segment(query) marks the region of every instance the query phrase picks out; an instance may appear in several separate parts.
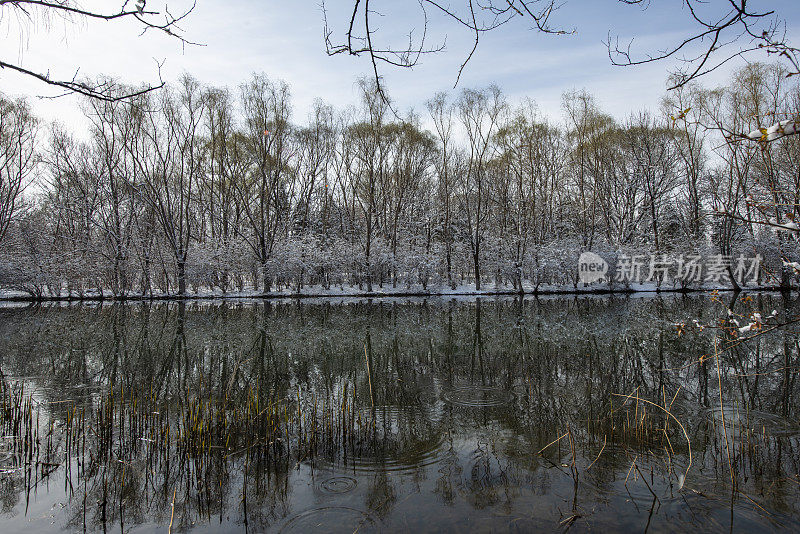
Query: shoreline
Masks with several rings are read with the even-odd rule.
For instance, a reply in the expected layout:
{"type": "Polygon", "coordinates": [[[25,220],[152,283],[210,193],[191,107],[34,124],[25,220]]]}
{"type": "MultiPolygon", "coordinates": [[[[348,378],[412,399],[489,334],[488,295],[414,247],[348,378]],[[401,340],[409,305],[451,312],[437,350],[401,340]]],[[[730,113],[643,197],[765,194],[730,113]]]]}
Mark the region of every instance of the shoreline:
{"type": "Polygon", "coordinates": [[[636,287],[612,288],[561,288],[527,289],[523,291],[512,289],[504,289],[478,290],[465,288],[453,290],[449,289],[427,290],[416,289],[383,291],[349,291],[333,292],[326,290],[315,292],[277,292],[267,293],[247,292],[191,293],[183,296],[175,294],[161,294],[145,295],[139,294],[117,295],[107,295],[99,294],[31,296],[19,291],[9,292],[0,291],[0,302],[28,302],[33,303],[56,302],[136,302],[234,300],[294,300],[350,298],[380,298],[427,297],[439,298],[456,297],[484,297],[503,296],[526,297],[549,296],[626,295],[646,293],[651,294],[683,294],[706,293],[716,291],[728,293],[743,292],[788,292],[797,291],[798,287],[763,286],[743,287],[738,289],[726,286],[709,286],[682,288],[639,285],[636,287]]]}

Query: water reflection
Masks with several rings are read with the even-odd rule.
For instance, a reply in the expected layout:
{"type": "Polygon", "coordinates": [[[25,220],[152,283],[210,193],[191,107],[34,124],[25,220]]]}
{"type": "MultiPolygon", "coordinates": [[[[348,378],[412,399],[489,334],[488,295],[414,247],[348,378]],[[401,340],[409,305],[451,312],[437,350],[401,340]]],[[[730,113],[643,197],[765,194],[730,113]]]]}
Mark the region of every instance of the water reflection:
{"type": "Polygon", "coordinates": [[[172,521],[175,530],[387,531],[516,531],[605,528],[635,531],[701,527],[705,530],[795,529],[800,525],[797,380],[800,339],[790,326],[743,343],[714,328],[676,328],[676,324],[720,324],[753,309],[785,319],[796,315],[796,303],[777,294],[712,302],[711,297],[428,300],[181,303],[0,308],[0,365],[5,403],[0,442],[0,530],[162,529],[172,521]],[[31,443],[24,445],[22,410],[12,401],[31,403],[31,443]],[[715,359],[715,340],[732,347],[715,359]],[[38,442],[36,459],[23,457],[38,442]]]}

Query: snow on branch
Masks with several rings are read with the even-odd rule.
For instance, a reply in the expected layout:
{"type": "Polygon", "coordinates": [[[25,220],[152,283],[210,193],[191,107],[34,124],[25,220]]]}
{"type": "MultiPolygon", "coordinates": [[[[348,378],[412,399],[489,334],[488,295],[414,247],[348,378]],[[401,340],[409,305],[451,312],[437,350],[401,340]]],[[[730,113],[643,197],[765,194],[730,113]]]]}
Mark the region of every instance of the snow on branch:
{"type": "Polygon", "coordinates": [[[764,142],[774,141],[783,137],[800,133],[800,118],[783,120],[766,128],[760,128],[752,131],[745,135],[747,139],[764,142]]]}

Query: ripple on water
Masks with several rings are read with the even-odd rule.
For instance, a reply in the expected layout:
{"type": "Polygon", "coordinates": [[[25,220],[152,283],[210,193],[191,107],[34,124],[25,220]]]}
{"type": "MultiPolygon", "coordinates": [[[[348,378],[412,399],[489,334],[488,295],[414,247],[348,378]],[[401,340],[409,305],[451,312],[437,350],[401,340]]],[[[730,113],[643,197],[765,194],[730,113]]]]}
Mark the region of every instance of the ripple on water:
{"type": "Polygon", "coordinates": [[[345,456],[334,459],[316,458],[316,467],[321,469],[363,475],[377,472],[408,473],[440,463],[446,456],[445,446],[447,435],[439,427],[438,415],[434,408],[428,412],[417,409],[391,406],[365,410],[361,418],[363,424],[372,428],[354,450],[349,450],[345,456]]]}
{"type": "Polygon", "coordinates": [[[337,532],[363,532],[378,529],[378,520],[368,513],[354,508],[334,506],[313,509],[300,513],[289,520],[281,529],[280,533],[305,533],[312,532],[316,533],[337,532]]]}
{"type": "Polygon", "coordinates": [[[323,492],[331,494],[341,494],[350,492],[358,485],[357,480],[351,477],[343,476],[336,476],[325,480],[320,484],[320,488],[323,492]]]}
{"type": "Polygon", "coordinates": [[[495,407],[510,404],[515,398],[512,392],[501,388],[480,386],[464,386],[445,391],[442,395],[442,399],[450,404],[471,407],[495,407]]]}

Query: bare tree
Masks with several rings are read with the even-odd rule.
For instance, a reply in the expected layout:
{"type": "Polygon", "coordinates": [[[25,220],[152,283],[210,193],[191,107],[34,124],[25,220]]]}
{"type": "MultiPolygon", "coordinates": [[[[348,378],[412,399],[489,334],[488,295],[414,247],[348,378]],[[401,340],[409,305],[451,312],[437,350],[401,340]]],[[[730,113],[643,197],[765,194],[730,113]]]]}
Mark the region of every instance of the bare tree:
{"type": "Polygon", "coordinates": [[[36,157],[38,122],[32,114],[28,105],[24,100],[12,101],[0,94],[0,241],[1,243],[12,221],[20,212],[23,191],[29,184],[37,163],[36,157]]]}
{"type": "Polygon", "coordinates": [[[675,135],[674,139],[676,148],[680,161],[679,171],[684,185],[679,203],[684,207],[680,209],[683,230],[686,236],[695,241],[701,237],[703,208],[701,200],[702,181],[707,171],[707,155],[705,149],[706,138],[708,133],[698,118],[702,108],[702,90],[695,84],[685,84],[669,94],[663,101],[662,108],[670,118],[675,135]]]}
{"type": "Polygon", "coordinates": [[[412,115],[403,121],[389,125],[386,132],[390,139],[389,170],[383,177],[386,181],[383,185],[386,216],[384,226],[390,245],[392,255],[393,271],[392,284],[396,288],[398,275],[398,245],[401,230],[409,230],[414,223],[416,214],[410,211],[410,207],[417,199],[417,195],[425,182],[433,163],[436,150],[434,137],[422,130],[418,118],[412,115]]]}
{"type": "Polygon", "coordinates": [[[452,221],[454,186],[453,160],[455,147],[453,128],[453,107],[448,101],[447,94],[440,92],[427,102],[426,106],[433,121],[438,142],[439,154],[435,167],[437,176],[437,204],[439,208],[441,223],[441,237],[444,242],[446,274],[450,287],[455,289],[452,273],[453,234],[452,221]]]}
{"type": "Polygon", "coordinates": [[[622,126],[610,120],[588,140],[588,174],[591,178],[593,199],[597,209],[596,213],[599,221],[594,229],[598,232],[604,232],[606,241],[614,246],[634,244],[643,237],[639,229],[640,223],[647,213],[646,198],[643,184],[642,167],[637,160],[641,158],[635,150],[636,144],[630,139],[631,131],[630,124],[622,126]]]}
{"type": "Polygon", "coordinates": [[[663,241],[661,235],[663,231],[662,220],[667,207],[673,203],[679,175],[676,171],[678,156],[673,139],[675,133],[663,123],[655,119],[648,112],[641,112],[630,119],[625,132],[626,147],[630,158],[635,163],[635,172],[640,179],[645,213],[649,216],[652,233],[653,244],[656,250],[662,250],[663,241]]]}
{"type": "Polygon", "coordinates": [[[296,154],[291,144],[292,128],[290,123],[291,107],[289,87],[285,82],[272,82],[263,75],[257,75],[241,88],[248,148],[252,156],[252,169],[245,183],[241,184],[239,193],[250,230],[245,237],[261,267],[264,293],[269,292],[273,275],[270,271],[270,261],[279,235],[290,221],[287,195],[291,171],[290,162],[296,154]]]}
{"type": "Polygon", "coordinates": [[[613,126],[613,120],[600,110],[594,98],[586,91],[564,94],[562,106],[566,115],[568,134],[571,143],[571,170],[573,185],[572,189],[574,218],[572,222],[577,225],[577,232],[585,248],[592,249],[597,232],[598,204],[597,185],[605,167],[603,159],[603,133],[613,126]]]}
{"type": "Polygon", "coordinates": [[[753,65],[741,70],[728,86],[708,91],[694,83],[672,92],[666,105],[672,120],[637,113],[620,125],[604,112],[588,92],[565,94],[563,123],[545,121],[530,101],[510,111],[498,87],[462,91],[453,105],[441,94],[427,104],[436,133],[425,132],[412,110],[404,120],[394,116],[371,78],[361,80],[362,106],[339,113],[319,103],[304,124],[292,124],[288,85],[259,75],[243,86],[240,106],[225,89],[208,89],[189,77],[159,94],[147,93],[123,102],[87,98],[83,106],[90,125],[88,136],[71,135],[56,126],[47,146],[37,146],[34,127],[20,130],[12,120],[21,109],[6,101],[1,123],[6,149],[3,184],[16,183],[17,141],[28,147],[22,162],[32,166],[40,152],[49,180],[39,184],[43,196],[5,226],[8,232],[0,250],[0,283],[39,296],[111,291],[116,297],[159,291],[183,294],[203,288],[303,289],[306,285],[356,284],[368,290],[391,279],[393,285],[427,284],[437,280],[450,285],[474,275],[476,289],[491,283],[521,290],[529,283],[579,284],[574,266],[580,253],[591,249],[614,260],[615,250],[633,254],[700,251],[714,243],[722,256],[762,253],[767,267],[789,284],[794,263],[800,263],[797,136],[758,140],[727,133],[753,131],[766,121],[797,116],[800,94],[781,68],[753,65]]]}
{"type": "Polygon", "coordinates": [[[469,240],[472,256],[476,290],[481,288],[481,256],[484,233],[489,214],[490,192],[490,181],[487,175],[487,164],[491,158],[493,137],[498,127],[506,103],[499,88],[494,85],[482,90],[468,89],[462,90],[457,103],[457,115],[466,133],[468,144],[468,167],[460,178],[459,189],[461,208],[465,216],[469,231],[469,240]]]}
{"type": "Polygon", "coordinates": [[[149,203],[154,211],[175,264],[178,294],[186,295],[186,267],[190,242],[196,238],[197,219],[195,209],[199,177],[204,170],[204,141],[202,134],[207,94],[196,80],[187,75],[182,78],[178,91],[167,91],[161,94],[153,108],[146,108],[145,114],[147,143],[138,163],[143,167],[143,183],[140,189],[144,194],[143,198],[149,203]]]}
{"type": "Polygon", "coordinates": [[[338,133],[334,119],[333,108],[317,99],[310,114],[308,127],[296,130],[296,141],[298,154],[297,161],[297,180],[299,189],[293,219],[299,226],[301,231],[305,231],[309,226],[314,206],[314,195],[321,197],[319,206],[323,235],[327,223],[328,213],[331,196],[330,178],[329,173],[338,133]]]}
{"type": "MultiPolygon", "coordinates": [[[[115,295],[125,295],[129,290],[133,281],[129,273],[136,219],[144,205],[134,192],[140,184],[130,149],[142,138],[141,112],[128,102],[87,98],[85,113],[91,124],[91,150],[97,163],[96,172],[99,176],[98,182],[100,198],[97,213],[97,223],[103,245],[98,252],[110,263],[110,288],[115,295]]],[[[125,88],[119,90],[124,93],[125,88]]]]}
{"type": "Polygon", "coordinates": [[[496,134],[497,156],[492,162],[494,192],[498,224],[508,236],[501,239],[506,249],[505,253],[513,264],[513,278],[516,289],[522,293],[523,269],[531,244],[540,244],[555,231],[555,213],[559,190],[563,188],[561,166],[565,156],[562,135],[541,117],[534,101],[526,100],[503,123],[496,134]]]}
{"type": "Polygon", "coordinates": [[[249,149],[246,136],[239,125],[230,92],[225,89],[213,89],[208,92],[205,130],[208,135],[206,170],[201,176],[201,186],[199,190],[199,205],[203,228],[202,233],[212,251],[214,263],[218,267],[213,274],[217,286],[226,292],[230,281],[230,273],[235,254],[234,250],[242,231],[244,215],[243,203],[247,201],[239,193],[252,166],[252,155],[249,149]]]}
{"type": "Polygon", "coordinates": [[[372,270],[372,258],[373,244],[376,231],[378,210],[381,201],[380,196],[385,192],[381,190],[387,168],[389,147],[386,132],[387,114],[389,107],[387,97],[379,92],[378,86],[373,80],[361,79],[359,85],[361,92],[363,108],[363,119],[348,128],[344,142],[353,144],[352,165],[348,168],[354,202],[358,203],[364,221],[362,247],[364,258],[362,278],[366,278],[367,290],[371,292],[373,283],[372,270]]]}
{"type": "Polygon", "coordinates": [[[98,228],[97,221],[101,200],[101,174],[102,162],[89,144],[78,141],[72,134],[59,127],[53,127],[49,149],[45,157],[50,173],[47,207],[53,214],[53,224],[49,242],[49,250],[39,251],[46,256],[60,256],[60,263],[57,268],[58,277],[51,281],[51,293],[60,294],[63,284],[69,292],[75,291],[82,293],[88,286],[101,287],[101,281],[97,279],[97,252],[96,248],[98,228]]]}

